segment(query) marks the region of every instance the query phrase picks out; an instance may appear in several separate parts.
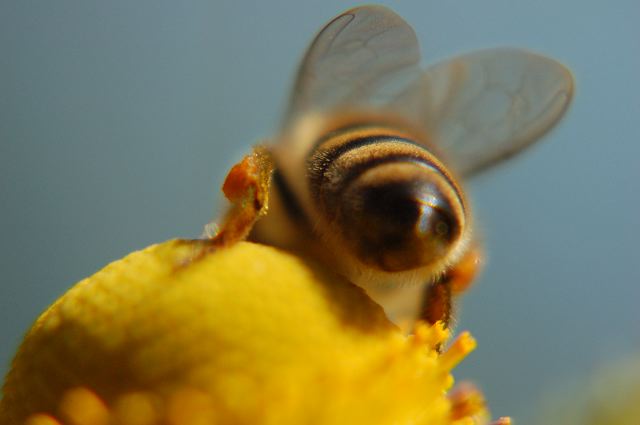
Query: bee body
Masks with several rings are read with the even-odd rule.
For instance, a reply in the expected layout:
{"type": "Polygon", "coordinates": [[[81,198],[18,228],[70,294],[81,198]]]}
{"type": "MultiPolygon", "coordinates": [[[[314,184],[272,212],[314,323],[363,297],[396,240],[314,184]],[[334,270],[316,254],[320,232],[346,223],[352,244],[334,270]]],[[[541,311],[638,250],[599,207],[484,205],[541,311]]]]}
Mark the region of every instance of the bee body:
{"type": "Polygon", "coordinates": [[[518,49],[498,48],[463,55],[425,69],[420,68],[420,49],[413,29],[395,13],[381,6],[366,6],[347,11],[329,22],[315,38],[302,61],[282,128],[269,148],[275,167],[269,197],[269,211],[254,227],[249,238],[314,257],[366,290],[394,320],[423,318],[428,321],[449,320],[451,288],[459,291],[466,285],[453,281],[455,276],[473,276],[469,264],[477,264],[472,215],[460,181],[528,147],[557,122],[570,102],[573,84],[572,76],[562,65],[548,58],[518,49]]]}

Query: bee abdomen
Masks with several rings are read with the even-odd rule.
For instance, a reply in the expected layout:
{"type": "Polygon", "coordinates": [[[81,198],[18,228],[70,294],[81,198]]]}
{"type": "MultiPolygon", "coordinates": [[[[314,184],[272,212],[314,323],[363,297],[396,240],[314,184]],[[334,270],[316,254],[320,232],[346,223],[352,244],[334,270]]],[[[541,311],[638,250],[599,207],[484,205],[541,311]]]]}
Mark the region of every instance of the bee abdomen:
{"type": "Polygon", "coordinates": [[[465,222],[464,203],[458,186],[441,163],[428,151],[401,132],[378,126],[365,126],[333,132],[318,143],[308,160],[310,194],[333,232],[337,233],[363,263],[385,271],[403,271],[425,266],[444,258],[462,235],[465,222]]]}

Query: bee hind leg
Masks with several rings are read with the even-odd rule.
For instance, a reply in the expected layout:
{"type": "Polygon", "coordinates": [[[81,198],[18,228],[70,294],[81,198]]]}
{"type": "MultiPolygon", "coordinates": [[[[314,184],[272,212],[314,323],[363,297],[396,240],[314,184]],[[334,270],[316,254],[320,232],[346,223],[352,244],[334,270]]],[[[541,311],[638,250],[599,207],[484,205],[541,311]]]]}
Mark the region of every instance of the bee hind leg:
{"type": "Polygon", "coordinates": [[[428,323],[433,324],[439,321],[443,322],[446,328],[451,327],[453,318],[453,297],[460,294],[468,289],[471,285],[475,277],[478,273],[482,262],[482,255],[481,250],[477,247],[472,247],[461,259],[459,262],[446,271],[444,275],[435,282],[426,286],[423,300],[423,304],[420,313],[420,319],[428,323]]]}
{"type": "Polygon", "coordinates": [[[258,146],[253,149],[253,152],[244,158],[229,171],[222,188],[225,196],[230,201],[230,206],[224,216],[219,222],[210,224],[205,229],[205,234],[209,238],[209,242],[218,247],[229,246],[246,238],[257,220],[266,214],[268,206],[268,197],[271,177],[274,166],[269,151],[264,146],[258,146]]]}
{"type": "Polygon", "coordinates": [[[430,324],[434,324],[439,321],[443,322],[445,327],[449,327],[452,310],[452,298],[450,281],[446,275],[432,284],[426,286],[420,316],[420,320],[424,321],[430,324]]]}

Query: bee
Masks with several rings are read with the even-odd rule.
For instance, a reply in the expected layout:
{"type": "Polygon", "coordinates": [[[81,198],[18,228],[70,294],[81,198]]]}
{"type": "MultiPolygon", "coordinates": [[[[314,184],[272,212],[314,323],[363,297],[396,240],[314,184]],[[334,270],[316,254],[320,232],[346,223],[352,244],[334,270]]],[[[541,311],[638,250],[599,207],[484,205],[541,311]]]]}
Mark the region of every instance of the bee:
{"type": "MultiPolygon", "coordinates": [[[[473,279],[481,257],[470,206],[460,183],[523,150],[547,132],[561,117],[572,100],[573,76],[564,66],[547,57],[516,48],[496,48],[469,53],[423,69],[418,42],[413,28],[393,11],[381,6],[362,6],[347,11],[332,19],[316,36],[302,59],[281,129],[265,153],[258,154],[258,168],[267,161],[274,170],[268,189],[269,212],[263,198],[254,198],[253,212],[263,216],[248,230],[250,239],[314,257],[368,292],[395,322],[419,320],[450,322],[452,296],[463,291],[473,279]]],[[[248,179],[235,177],[224,184],[237,192],[248,179]]]]}

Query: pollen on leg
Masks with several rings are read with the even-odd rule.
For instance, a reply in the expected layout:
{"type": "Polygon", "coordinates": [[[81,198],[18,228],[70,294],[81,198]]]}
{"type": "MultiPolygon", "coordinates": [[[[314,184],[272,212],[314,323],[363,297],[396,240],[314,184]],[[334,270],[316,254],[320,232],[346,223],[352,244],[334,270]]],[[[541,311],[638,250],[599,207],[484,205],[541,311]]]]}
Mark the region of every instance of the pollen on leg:
{"type": "Polygon", "coordinates": [[[477,247],[472,247],[453,268],[446,273],[449,280],[451,290],[453,294],[459,294],[469,289],[475,278],[481,270],[482,265],[484,261],[482,250],[477,247]]]}
{"type": "Polygon", "coordinates": [[[225,180],[222,189],[225,196],[232,204],[220,223],[209,224],[205,228],[205,232],[215,247],[228,246],[245,239],[253,227],[256,221],[266,213],[268,206],[268,196],[273,165],[270,155],[266,148],[258,146],[239,163],[232,167],[225,180]]]}

